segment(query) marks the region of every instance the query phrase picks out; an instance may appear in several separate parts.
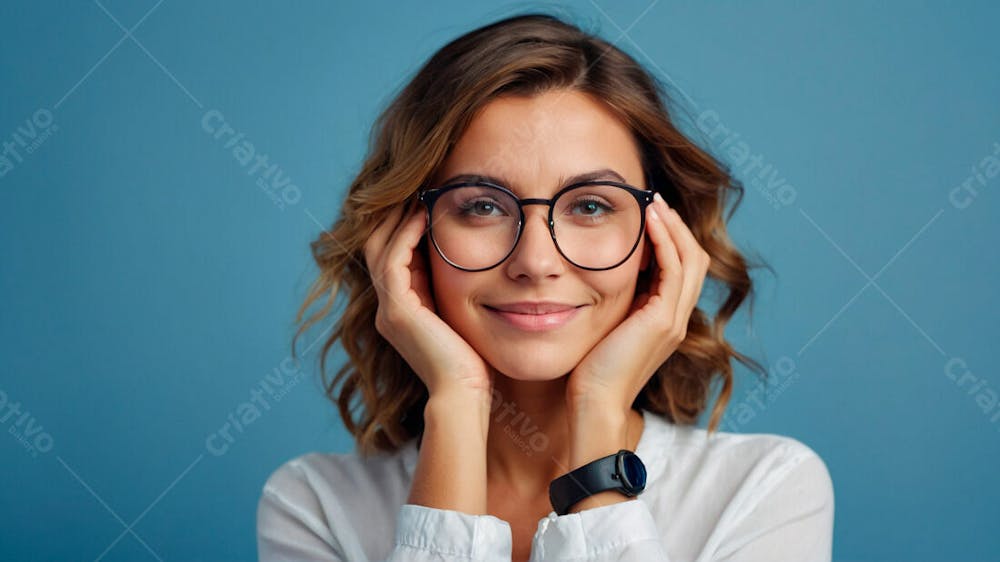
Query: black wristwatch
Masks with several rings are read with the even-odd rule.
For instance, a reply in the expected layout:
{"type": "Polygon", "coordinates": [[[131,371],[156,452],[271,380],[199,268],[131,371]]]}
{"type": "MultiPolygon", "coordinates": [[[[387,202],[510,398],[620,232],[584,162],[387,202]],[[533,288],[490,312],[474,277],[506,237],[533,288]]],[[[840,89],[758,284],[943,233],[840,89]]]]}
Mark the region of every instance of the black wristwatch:
{"type": "Polygon", "coordinates": [[[565,515],[573,505],[587,497],[606,490],[614,489],[630,497],[637,496],[644,490],[646,482],[646,468],[636,453],[623,449],[615,453],[591,462],[557,478],[550,483],[549,490],[550,502],[557,515],[565,515]]]}

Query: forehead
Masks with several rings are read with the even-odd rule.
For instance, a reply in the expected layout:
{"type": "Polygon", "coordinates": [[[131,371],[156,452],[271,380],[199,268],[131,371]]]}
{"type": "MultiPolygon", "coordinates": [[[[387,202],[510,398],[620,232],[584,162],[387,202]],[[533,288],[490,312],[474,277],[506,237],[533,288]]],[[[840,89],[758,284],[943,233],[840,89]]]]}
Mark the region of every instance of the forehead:
{"type": "Polygon", "coordinates": [[[584,93],[566,90],[557,90],[530,97],[503,96],[488,103],[472,120],[434,177],[436,185],[451,183],[454,178],[480,177],[506,186],[522,197],[549,194],[570,183],[592,179],[610,179],[644,187],[638,145],[632,133],[605,104],[584,93]]]}

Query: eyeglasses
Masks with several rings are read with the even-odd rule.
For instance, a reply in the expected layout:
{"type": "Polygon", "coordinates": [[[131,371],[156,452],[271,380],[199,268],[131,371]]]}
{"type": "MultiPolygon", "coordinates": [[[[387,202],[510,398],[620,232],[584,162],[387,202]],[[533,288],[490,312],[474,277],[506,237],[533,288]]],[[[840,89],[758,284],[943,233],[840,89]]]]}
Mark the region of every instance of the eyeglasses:
{"type": "Polygon", "coordinates": [[[580,269],[599,271],[615,268],[623,263],[634,253],[644,231],[646,207],[653,201],[654,190],[642,190],[620,182],[602,180],[577,183],[563,188],[551,199],[532,198],[520,199],[505,187],[487,182],[464,182],[422,191],[418,198],[428,208],[428,229],[431,241],[441,257],[452,266],[465,271],[484,271],[498,266],[512,254],[523,232],[525,220],[524,205],[545,205],[549,207],[548,227],[556,248],[565,259],[580,269]]]}

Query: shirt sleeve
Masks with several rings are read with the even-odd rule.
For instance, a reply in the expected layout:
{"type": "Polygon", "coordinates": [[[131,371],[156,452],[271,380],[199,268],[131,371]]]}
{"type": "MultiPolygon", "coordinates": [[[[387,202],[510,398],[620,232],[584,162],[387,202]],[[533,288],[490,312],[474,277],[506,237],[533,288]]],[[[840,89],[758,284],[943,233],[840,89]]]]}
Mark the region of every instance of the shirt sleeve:
{"type": "Polygon", "coordinates": [[[808,449],[801,461],[774,483],[762,482],[761,487],[770,488],[759,502],[728,532],[725,539],[716,550],[711,560],[719,562],[792,562],[829,562],[832,558],[832,542],[834,515],[834,492],[831,478],[823,459],[808,449]]]}
{"type": "MultiPolygon", "coordinates": [[[[333,530],[338,526],[337,519],[347,516],[328,505],[323,507],[307,482],[292,467],[278,471],[265,486],[258,504],[257,517],[258,558],[262,562],[294,561],[305,562],[355,562],[369,560],[356,541],[341,542],[333,530]]],[[[412,504],[403,504],[397,513],[395,534],[389,556],[383,562],[449,562],[453,561],[510,562],[512,551],[512,534],[508,523],[492,515],[476,515],[412,504]]],[[[350,527],[345,518],[344,527],[350,527]]]]}
{"type": "Polygon", "coordinates": [[[554,511],[540,521],[533,541],[530,562],[568,561],[595,562],[630,560],[669,562],[665,546],[647,504],[638,498],[558,516],[554,511]]]}
{"type": "Polygon", "coordinates": [[[510,562],[512,555],[512,535],[509,523],[491,515],[473,515],[457,511],[433,508],[415,504],[403,504],[398,515],[393,552],[386,562],[471,560],[487,562],[510,562]]]}

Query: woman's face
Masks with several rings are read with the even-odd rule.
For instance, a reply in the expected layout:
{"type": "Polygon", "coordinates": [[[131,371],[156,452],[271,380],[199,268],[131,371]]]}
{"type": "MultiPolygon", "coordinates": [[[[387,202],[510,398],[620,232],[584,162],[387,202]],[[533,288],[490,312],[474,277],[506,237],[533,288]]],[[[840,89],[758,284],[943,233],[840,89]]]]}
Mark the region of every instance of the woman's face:
{"type": "MultiPolygon", "coordinates": [[[[589,271],[575,267],[561,256],[554,244],[547,226],[548,208],[542,205],[524,206],[525,220],[523,234],[512,254],[500,265],[487,271],[469,272],[452,267],[428,244],[433,291],[439,315],[469,343],[491,366],[510,378],[528,381],[550,380],[568,374],[597,343],[626,317],[635,294],[638,274],[648,264],[649,252],[645,235],[634,253],[619,267],[603,271],[589,271]],[[540,318],[503,315],[492,308],[540,300],[578,307],[562,325],[546,329],[527,329],[520,325],[540,318]]],[[[534,97],[503,97],[493,100],[475,117],[430,183],[434,188],[453,181],[454,176],[468,174],[492,176],[521,198],[551,198],[576,175],[607,169],[621,175],[596,178],[620,181],[645,189],[638,146],[627,128],[604,106],[581,92],[557,89],[534,97]]]]}

